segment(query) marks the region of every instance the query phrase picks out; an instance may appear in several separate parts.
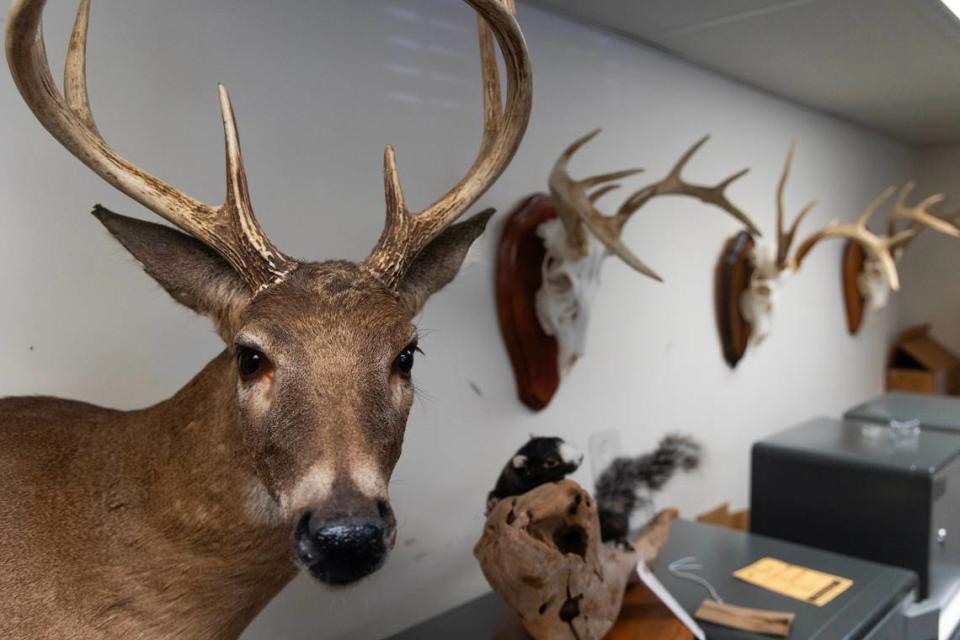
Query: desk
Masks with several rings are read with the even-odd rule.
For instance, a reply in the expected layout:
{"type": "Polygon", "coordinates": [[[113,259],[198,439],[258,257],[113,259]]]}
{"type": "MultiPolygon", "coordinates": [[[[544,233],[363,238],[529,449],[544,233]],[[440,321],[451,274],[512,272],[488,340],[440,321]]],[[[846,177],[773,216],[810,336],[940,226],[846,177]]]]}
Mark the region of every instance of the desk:
{"type": "MultiPolygon", "coordinates": [[[[867,638],[905,638],[897,633],[878,635],[892,624],[897,610],[910,596],[916,585],[916,577],[909,571],[748,533],[679,520],[653,569],[657,576],[688,612],[694,612],[707,595],[703,586],[673,576],[665,569],[669,562],[694,554],[705,568],[700,574],[712,583],[721,597],[730,604],[797,613],[790,637],[799,640],[817,639],[848,640],[867,638]],[[851,579],[855,585],[822,608],[770,592],[733,578],[732,572],[766,556],[851,579]]],[[[706,623],[700,623],[710,640],[736,640],[763,637],[706,623]]]]}
{"type": "MultiPolygon", "coordinates": [[[[904,639],[895,625],[898,607],[909,597],[916,584],[916,576],[907,571],[746,533],[685,521],[678,521],[653,571],[677,598],[683,607],[692,615],[706,595],[703,588],[691,582],[674,578],[665,568],[670,561],[695,554],[704,566],[704,574],[730,603],[754,607],[797,612],[791,639],[802,640],[904,639]],[[768,555],[789,562],[842,575],[855,581],[854,586],[826,606],[817,608],[758,588],[736,580],[729,574],[755,560],[768,555]]],[[[389,640],[490,640],[492,627],[507,608],[496,594],[489,593],[394,636],[389,640]]],[[[735,640],[764,638],[759,636],[704,623],[703,627],[711,640],[735,640]]],[[[608,638],[619,640],[655,640],[635,627],[631,629],[620,626],[608,638]]],[[[642,610],[642,599],[638,604],[629,595],[623,612],[628,615],[642,610]]]]}

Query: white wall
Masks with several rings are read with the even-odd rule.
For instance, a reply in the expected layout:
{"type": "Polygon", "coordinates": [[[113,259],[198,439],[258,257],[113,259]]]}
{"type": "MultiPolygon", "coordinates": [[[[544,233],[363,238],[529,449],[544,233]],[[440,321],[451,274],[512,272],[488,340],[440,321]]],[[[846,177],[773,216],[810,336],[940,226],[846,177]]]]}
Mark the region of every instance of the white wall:
{"type": "MultiPolygon", "coordinates": [[[[956,353],[960,353],[960,287],[957,275],[960,271],[960,244],[956,239],[926,231],[912,243],[902,262],[901,324],[905,327],[930,322],[932,334],[956,353]]],[[[932,193],[944,193],[949,199],[942,210],[960,212],[960,145],[927,149],[919,153],[916,168],[917,181],[916,200],[932,193]]]]}
{"type": "MultiPolygon", "coordinates": [[[[487,588],[470,552],[481,528],[484,497],[508,455],[532,433],[558,434],[583,447],[593,430],[620,428],[627,451],[647,451],[667,431],[682,430],[702,439],[708,455],[703,471],[673,483],[660,501],[692,514],[728,499],[739,507],[747,503],[749,446],[755,439],[815,414],[834,414],[880,390],[886,342],[895,323],[893,307],[854,340],[846,334],[839,292],[839,243],[820,246],[783,295],[773,337],[731,372],[722,360],[713,319],[712,273],[721,245],[738,228],[730,218],[683,200],[670,199],[641,212],[627,229],[627,244],[668,279],[663,286],[641,278],[613,260],[608,262],[591,329],[589,349],[548,410],[534,416],[518,403],[493,311],[492,266],[498,227],[480,241],[475,261],[421,317],[426,355],[416,367],[421,396],[411,414],[403,456],[391,488],[402,531],[398,548],[383,571],[353,590],[333,593],[300,578],[254,623],[246,638],[377,638],[479,594],[487,588]]],[[[375,242],[382,223],[381,156],[383,143],[395,143],[409,202],[417,207],[448,188],[469,165],[479,138],[480,96],[473,16],[461,3],[418,0],[307,2],[296,0],[97,0],[92,21],[91,92],[100,128],[120,151],[197,197],[218,203],[222,193],[222,156],[215,81],[225,81],[236,103],[257,214],[278,245],[295,256],[360,259],[375,242]]],[[[546,173],[565,144],[598,124],[606,131],[581,154],[572,169],[581,175],[640,164],[656,178],[703,132],[715,134],[690,167],[689,177],[714,181],[746,165],[754,169],[730,194],[772,234],[774,188],[790,139],[802,142],[787,197],[792,211],[814,196],[821,202],[806,227],[854,214],[879,188],[907,177],[913,158],[910,150],[887,139],[724,80],[645,47],[521,5],[521,19],[533,57],[536,81],[534,114],[525,142],[508,172],[478,205],[507,210],[522,196],[545,188],[546,173]]],[[[57,146],[35,123],[7,78],[0,85],[5,154],[0,155],[0,289],[4,301],[0,339],[0,393],[65,395],[129,409],[169,396],[222,347],[205,322],[178,308],[141,273],[86,212],[94,202],[148,218],[149,214],[110,189],[57,146]]],[[[71,2],[54,2],[46,19],[51,59],[60,60],[65,47],[71,2]]]]}

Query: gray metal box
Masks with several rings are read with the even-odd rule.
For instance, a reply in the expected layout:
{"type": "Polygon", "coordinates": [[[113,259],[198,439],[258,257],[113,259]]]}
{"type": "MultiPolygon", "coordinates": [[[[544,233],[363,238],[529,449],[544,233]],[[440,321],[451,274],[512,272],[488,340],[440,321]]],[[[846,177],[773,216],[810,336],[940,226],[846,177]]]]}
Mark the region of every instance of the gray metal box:
{"type": "Polygon", "coordinates": [[[844,414],[844,418],[885,424],[892,420],[902,421],[917,420],[922,428],[960,432],[960,397],[898,392],[888,392],[849,410],[844,414]]]}
{"type": "Polygon", "coordinates": [[[896,438],[883,426],[855,421],[817,418],[754,444],[752,456],[751,500],[751,530],[757,533],[914,570],[919,577],[919,598],[947,599],[955,591],[960,573],[960,434],[923,429],[910,438],[896,438]]]}

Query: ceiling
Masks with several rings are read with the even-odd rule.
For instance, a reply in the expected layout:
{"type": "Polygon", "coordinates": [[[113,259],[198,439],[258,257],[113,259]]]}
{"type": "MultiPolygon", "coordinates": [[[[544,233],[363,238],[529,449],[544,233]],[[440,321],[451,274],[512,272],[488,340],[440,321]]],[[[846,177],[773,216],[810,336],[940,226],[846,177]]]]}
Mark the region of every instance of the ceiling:
{"type": "Polygon", "coordinates": [[[960,21],[936,0],[526,0],[531,4],[637,38],[693,63],[770,92],[885,133],[915,146],[932,146],[960,142],[960,21]]]}

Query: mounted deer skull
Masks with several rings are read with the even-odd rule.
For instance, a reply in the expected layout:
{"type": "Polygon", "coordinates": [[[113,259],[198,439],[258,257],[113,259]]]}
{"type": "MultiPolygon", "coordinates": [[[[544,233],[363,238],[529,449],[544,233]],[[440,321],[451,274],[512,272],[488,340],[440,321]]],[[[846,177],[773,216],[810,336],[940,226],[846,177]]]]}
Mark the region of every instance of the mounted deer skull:
{"type": "MultiPolygon", "coordinates": [[[[956,237],[960,236],[960,229],[954,224],[931,213],[928,209],[946,200],[942,194],[931,195],[916,205],[908,205],[907,200],[916,185],[910,180],[899,191],[888,216],[887,238],[900,238],[891,247],[890,252],[894,262],[900,262],[909,244],[925,229],[930,229],[948,236],[956,237]],[[899,223],[907,223],[902,229],[899,223]]],[[[868,315],[876,312],[885,307],[888,301],[891,287],[883,264],[872,256],[866,256],[863,262],[863,268],[857,276],[857,288],[864,301],[864,306],[868,315]]],[[[889,187],[878,195],[869,206],[875,209],[884,203],[894,192],[893,187],[889,187]]]]}
{"type": "Polygon", "coordinates": [[[892,189],[885,190],[867,206],[855,222],[832,222],[823,229],[811,234],[800,244],[791,258],[790,251],[800,224],[816,204],[813,200],[802,208],[789,227],[785,229],[784,192],[795,154],[795,145],[791,145],[776,192],[777,220],[777,246],[749,241],[738,242],[736,237],[729,242],[721,264],[727,265],[718,284],[718,306],[725,357],[732,366],[736,365],[746,348],[746,343],[739,339],[735,327],[737,323],[725,318],[725,309],[735,302],[740,316],[748,326],[749,342],[757,346],[769,335],[777,292],[782,286],[784,276],[790,271],[797,271],[810,251],[823,239],[842,238],[857,244],[865,254],[869,273],[864,275],[864,288],[870,295],[881,296],[879,281],[888,289],[898,290],[899,282],[893,253],[914,237],[923,226],[933,226],[946,233],[953,225],[928,213],[925,209],[940,200],[937,196],[929,198],[915,208],[904,205],[909,189],[902,192],[890,221],[903,220],[911,222],[910,228],[899,231],[893,228],[888,236],[880,237],[869,230],[868,224],[878,208],[892,193],[892,189]],[[738,278],[736,263],[744,259],[749,262],[749,283],[740,291],[734,283],[738,278]],[[732,296],[734,300],[723,300],[723,296],[732,296]]]}
{"type": "Polygon", "coordinates": [[[788,230],[784,229],[784,191],[792,166],[796,145],[791,145],[782,175],[778,184],[776,197],[777,217],[777,229],[776,246],[763,242],[756,243],[749,255],[751,274],[748,288],[742,295],[739,302],[739,309],[751,328],[751,341],[754,346],[759,345],[770,333],[777,295],[789,266],[789,252],[797,230],[803,219],[815,205],[814,201],[807,203],[801,210],[788,230]]]}
{"type": "Polygon", "coordinates": [[[597,129],[572,143],[559,157],[549,177],[549,188],[559,216],[541,224],[537,231],[543,241],[546,254],[542,266],[542,285],[536,296],[536,307],[541,325],[545,333],[557,339],[560,371],[566,373],[584,353],[586,334],[593,300],[599,285],[603,261],[610,255],[615,255],[640,274],[658,281],[663,280],[628,249],[621,239],[623,229],[633,214],[654,198],[668,195],[688,196],[725,211],[752,231],[757,230],[748,217],[727,198],[725,189],[746,173],[745,169],[712,186],[687,183],[681,173],[691,158],[710,137],[704,137],[687,150],[664,178],[635,192],[625,200],[614,215],[604,215],[595,205],[599,198],[620,186],[615,181],[640,173],[643,169],[629,169],[576,180],[569,175],[568,164],[575,153],[601,131],[597,129]]]}
{"type": "Polygon", "coordinates": [[[296,574],[298,564],[328,584],[349,584],[380,568],[397,535],[387,483],[398,458],[414,391],[410,376],[418,341],[412,320],[429,297],[454,277],[471,243],[483,231],[491,211],[452,225],[506,169],[525,131],[531,107],[530,67],[523,37],[509,7],[496,0],[466,0],[478,13],[485,103],[483,135],[478,156],[466,175],[447,193],[419,213],[405,207],[392,147],[385,151],[386,224],[376,247],[364,261],[301,262],[284,254],[269,241],[251,210],[232,106],[223,86],[219,95],[226,140],[227,197],[220,207],[201,203],[118,156],[99,134],[86,96],[85,63],[89,0],[81,0],[68,50],[62,94],[51,76],[40,31],[44,0],[14,0],[6,28],[6,50],[11,73],[28,107],[57,140],[100,177],[185,232],[95,209],[94,214],[176,300],[211,319],[228,347],[174,397],[142,411],[122,412],[55,398],[6,398],[0,406],[0,636],[57,638],[120,637],[236,637],[263,606],[296,574]],[[506,102],[502,104],[492,36],[502,50],[507,76],[506,102]]]}

